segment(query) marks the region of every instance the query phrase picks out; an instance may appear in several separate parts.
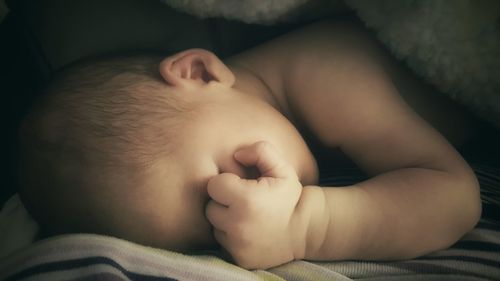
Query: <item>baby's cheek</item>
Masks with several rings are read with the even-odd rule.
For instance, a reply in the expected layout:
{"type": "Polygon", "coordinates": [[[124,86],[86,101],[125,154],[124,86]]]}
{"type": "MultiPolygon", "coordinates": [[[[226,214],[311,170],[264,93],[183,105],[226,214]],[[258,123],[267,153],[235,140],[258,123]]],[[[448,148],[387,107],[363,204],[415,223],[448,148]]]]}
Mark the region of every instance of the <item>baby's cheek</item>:
{"type": "Polygon", "coordinates": [[[189,212],[191,212],[193,217],[189,220],[191,221],[187,226],[191,235],[194,246],[197,250],[213,248],[217,244],[215,239],[213,235],[213,228],[206,216],[205,213],[206,206],[210,198],[206,192],[192,204],[189,212]]]}
{"type": "Polygon", "coordinates": [[[198,222],[197,222],[192,225],[192,229],[194,230],[193,241],[194,250],[213,249],[217,244],[213,234],[213,228],[206,217],[204,211],[201,218],[198,222]]]}
{"type": "Polygon", "coordinates": [[[175,223],[176,226],[172,223],[172,227],[176,227],[174,231],[166,233],[163,238],[167,240],[165,249],[176,251],[183,253],[187,253],[201,250],[212,249],[216,246],[216,242],[212,232],[212,227],[203,213],[199,215],[181,216],[177,217],[181,219],[175,223]]]}

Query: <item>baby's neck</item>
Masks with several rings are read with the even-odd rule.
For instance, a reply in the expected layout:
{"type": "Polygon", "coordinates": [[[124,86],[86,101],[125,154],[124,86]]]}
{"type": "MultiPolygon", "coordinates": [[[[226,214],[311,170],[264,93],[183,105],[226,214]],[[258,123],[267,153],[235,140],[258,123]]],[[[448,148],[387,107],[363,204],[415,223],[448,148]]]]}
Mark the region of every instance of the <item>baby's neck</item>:
{"type": "MultiPolygon", "coordinates": [[[[263,101],[271,106],[283,115],[291,124],[295,126],[295,123],[289,111],[284,104],[279,102],[280,99],[271,91],[267,84],[249,69],[237,64],[227,64],[236,77],[236,81],[233,88],[245,94],[251,95],[263,101]]],[[[303,184],[317,184],[318,173],[317,166],[313,164],[310,165],[304,164],[312,162],[303,158],[310,158],[303,155],[305,157],[299,157],[296,167],[297,174],[303,184]]]]}
{"type": "Polygon", "coordinates": [[[249,69],[237,64],[232,63],[227,65],[235,75],[236,81],[233,87],[234,88],[246,94],[248,94],[258,98],[264,101],[280,112],[286,116],[286,115],[282,107],[268,86],[256,75],[249,69]]]}

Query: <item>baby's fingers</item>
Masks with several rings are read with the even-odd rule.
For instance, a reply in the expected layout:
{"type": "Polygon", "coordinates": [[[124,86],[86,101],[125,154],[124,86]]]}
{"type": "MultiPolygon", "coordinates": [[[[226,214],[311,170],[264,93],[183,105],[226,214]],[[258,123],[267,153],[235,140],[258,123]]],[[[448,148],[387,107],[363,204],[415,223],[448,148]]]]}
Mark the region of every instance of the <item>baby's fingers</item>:
{"type": "Polygon", "coordinates": [[[240,149],[234,154],[234,158],[240,163],[247,167],[256,166],[262,177],[285,178],[296,178],[297,176],[293,167],[288,163],[271,143],[264,141],[260,141],[250,146],[240,149]]]}
{"type": "Polygon", "coordinates": [[[208,181],[207,188],[207,192],[211,199],[222,205],[227,206],[234,204],[243,194],[241,183],[241,178],[234,174],[228,173],[225,173],[214,176],[208,181]]]}
{"type": "Polygon", "coordinates": [[[226,231],[228,226],[228,223],[230,223],[228,207],[222,205],[212,200],[210,200],[207,205],[205,210],[205,214],[207,218],[214,228],[220,231],[226,231]]]}

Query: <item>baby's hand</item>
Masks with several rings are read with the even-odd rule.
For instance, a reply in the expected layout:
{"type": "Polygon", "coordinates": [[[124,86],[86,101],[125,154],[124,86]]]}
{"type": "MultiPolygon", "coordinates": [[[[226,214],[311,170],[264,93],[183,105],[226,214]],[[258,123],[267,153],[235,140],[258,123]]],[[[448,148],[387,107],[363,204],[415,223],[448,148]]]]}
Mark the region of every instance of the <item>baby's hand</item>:
{"type": "Polygon", "coordinates": [[[254,166],[258,169],[261,175],[259,179],[243,179],[234,174],[228,173],[220,174],[209,180],[207,188],[211,198],[206,209],[206,216],[213,226],[215,238],[232,257],[237,264],[248,269],[272,267],[299,258],[304,250],[305,232],[299,219],[296,218],[296,207],[302,191],[302,186],[293,167],[282,158],[271,144],[266,142],[258,142],[253,145],[237,151],[234,156],[237,161],[247,167],[254,166]]]}

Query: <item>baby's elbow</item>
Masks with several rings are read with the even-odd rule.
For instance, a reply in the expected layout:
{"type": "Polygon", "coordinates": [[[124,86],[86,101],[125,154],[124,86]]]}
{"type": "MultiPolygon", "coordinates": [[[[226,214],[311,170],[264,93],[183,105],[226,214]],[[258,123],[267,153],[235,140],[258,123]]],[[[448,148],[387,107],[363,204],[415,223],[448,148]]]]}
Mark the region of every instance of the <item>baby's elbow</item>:
{"type": "Polygon", "coordinates": [[[480,219],[482,210],[479,188],[479,184],[474,174],[472,172],[460,175],[450,173],[451,177],[447,181],[450,188],[442,206],[448,206],[442,209],[446,213],[443,223],[440,228],[442,231],[438,237],[441,238],[436,240],[432,250],[444,249],[453,245],[476,226],[480,219]]]}
{"type": "Polygon", "coordinates": [[[468,215],[469,213],[469,220],[468,225],[470,230],[476,226],[480,219],[482,214],[482,204],[480,194],[480,187],[478,182],[476,178],[474,176],[474,183],[471,188],[473,196],[472,195],[473,200],[471,200],[470,199],[468,215]]]}
{"type": "Polygon", "coordinates": [[[476,177],[472,171],[463,174],[457,179],[457,183],[460,187],[461,193],[461,200],[459,200],[460,204],[459,228],[462,235],[471,230],[476,226],[479,221],[481,217],[482,211],[482,207],[480,195],[480,186],[476,177]]]}

